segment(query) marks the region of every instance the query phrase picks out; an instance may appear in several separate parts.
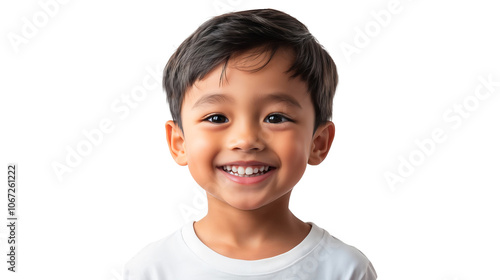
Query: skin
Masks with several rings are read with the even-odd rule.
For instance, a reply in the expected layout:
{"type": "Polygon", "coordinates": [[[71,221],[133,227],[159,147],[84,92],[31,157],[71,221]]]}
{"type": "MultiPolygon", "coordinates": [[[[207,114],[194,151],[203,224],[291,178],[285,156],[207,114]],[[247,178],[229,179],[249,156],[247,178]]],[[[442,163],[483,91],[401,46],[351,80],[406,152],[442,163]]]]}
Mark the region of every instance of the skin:
{"type": "Polygon", "coordinates": [[[263,65],[267,60],[269,53],[258,55],[251,51],[236,56],[229,61],[222,84],[220,80],[222,65],[218,66],[187,90],[181,109],[183,132],[172,120],[166,123],[167,139],[172,156],[179,165],[187,165],[195,181],[207,192],[208,212],[204,218],[194,223],[195,232],[203,243],[218,253],[231,258],[249,260],[268,258],[288,251],[300,243],[310,231],[310,226],[294,216],[288,207],[291,191],[302,176],[308,164],[317,165],[326,158],[334,137],[335,126],[330,121],[323,124],[314,132],[314,109],[306,83],[299,78],[292,79],[285,72],[291,65],[293,52],[280,48],[263,70],[249,71],[263,65]],[[258,161],[273,167],[262,181],[250,184],[240,183],[230,179],[220,167],[236,161],[258,161]]]}

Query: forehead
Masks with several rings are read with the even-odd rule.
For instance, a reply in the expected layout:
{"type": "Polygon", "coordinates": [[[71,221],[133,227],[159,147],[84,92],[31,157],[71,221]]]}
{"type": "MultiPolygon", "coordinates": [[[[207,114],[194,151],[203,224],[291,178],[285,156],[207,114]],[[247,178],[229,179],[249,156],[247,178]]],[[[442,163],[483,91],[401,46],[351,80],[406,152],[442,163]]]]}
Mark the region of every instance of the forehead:
{"type": "Polygon", "coordinates": [[[231,58],[228,62],[225,69],[223,64],[219,65],[210,71],[204,78],[197,81],[186,91],[183,104],[189,105],[193,105],[204,95],[218,93],[226,94],[235,98],[241,97],[249,99],[262,97],[266,94],[276,94],[293,96],[300,103],[311,103],[311,97],[307,90],[307,84],[299,77],[291,77],[292,72],[286,72],[291,66],[294,60],[294,55],[293,51],[281,48],[276,51],[269,61],[271,53],[269,51],[263,52],[257,49],[238,54],[231,58]]]}

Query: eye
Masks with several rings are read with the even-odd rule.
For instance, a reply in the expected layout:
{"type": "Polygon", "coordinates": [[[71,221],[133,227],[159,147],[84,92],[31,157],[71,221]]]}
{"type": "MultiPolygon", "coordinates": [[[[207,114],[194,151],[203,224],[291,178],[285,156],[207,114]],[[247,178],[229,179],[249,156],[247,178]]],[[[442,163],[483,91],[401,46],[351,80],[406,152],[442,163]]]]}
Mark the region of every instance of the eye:
{"type": "Polygon", "coordinates": [[[280,123],[289,121],[293,121],[292,120],[280,114],[272,114],[268,116],[267,116],[264,121],[270,123],[280,123]]]}
{"type": "Polygon", "coordinates": [[[228,118],[225,117],[225,116],[218,114],[213,114],[215,115],[211,115],[204,119],[204,121],[207,121],[213,123],[220,124],[228,122],[228,118]]]}

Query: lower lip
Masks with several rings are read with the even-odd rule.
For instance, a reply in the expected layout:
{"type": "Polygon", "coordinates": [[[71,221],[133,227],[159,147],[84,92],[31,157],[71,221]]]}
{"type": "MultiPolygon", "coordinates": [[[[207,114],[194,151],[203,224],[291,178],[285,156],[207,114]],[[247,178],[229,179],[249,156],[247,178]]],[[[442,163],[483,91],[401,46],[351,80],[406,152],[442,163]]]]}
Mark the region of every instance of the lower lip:
{"type": "Polygon", "coordinates": [[[234,175],[231,174],[219,168],[219,172],[220,171],[230,180],[237,183],[242,184],[250,185],[251,184],[255,184],[263,181],[273,174],[275,170],[276,169],[272,169],[262,175],[249,177],[242,177],[234,175]]]}

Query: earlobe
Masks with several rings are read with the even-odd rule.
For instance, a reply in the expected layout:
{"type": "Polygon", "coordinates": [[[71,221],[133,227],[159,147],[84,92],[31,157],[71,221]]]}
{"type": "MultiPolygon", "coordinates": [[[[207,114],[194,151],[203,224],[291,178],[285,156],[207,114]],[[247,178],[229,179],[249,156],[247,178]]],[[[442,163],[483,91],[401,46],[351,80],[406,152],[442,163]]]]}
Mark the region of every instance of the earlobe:
{"type": "Polygon", "coordinates": [[[184,143],[184,137],[183,133],[177,124],[170,120],[165,124],[166,132],[166,136],[170,151],[173,158],[179,165],[183,166],[187,165],[187,160],[184,143]]]}
{"type": "Polygon", "coordinates": [[[335,127],[333,122],[329,121],[319,126],[313,136],[310,154],[309,156],[308,163],[312,165],[317,165],[321,163],[326,157],[328,153],[335,135],[335,127]]]}

